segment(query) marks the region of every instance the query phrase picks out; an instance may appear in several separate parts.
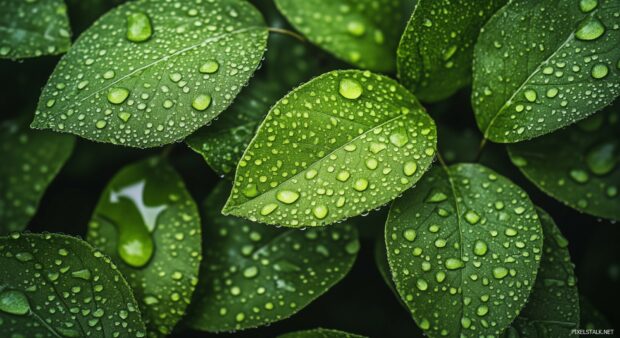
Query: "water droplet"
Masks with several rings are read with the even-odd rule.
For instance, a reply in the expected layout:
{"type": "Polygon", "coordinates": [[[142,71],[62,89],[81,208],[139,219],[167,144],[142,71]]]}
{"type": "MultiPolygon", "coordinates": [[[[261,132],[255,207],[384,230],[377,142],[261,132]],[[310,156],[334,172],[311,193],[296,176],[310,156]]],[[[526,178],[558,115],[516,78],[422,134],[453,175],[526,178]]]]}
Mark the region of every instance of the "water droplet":
{"type": "Polygon", "coordinates": [[[411,161],[407,162],[406,162],[403,167],[403,172],[406,176],[410,176],[414,175],[417,170],[417,165],[415,162],[411,161]]]}
{"type": "Polygon", "coordinates": [[[276,199],[281,202],[287,204],[291,204],[298,200],[299,196],[300,197],[299,193],[293,191],[287,190],[281,190],[276,193],[276,199]]]}
{"type": "Polygon", "coordinates": [[[495,267],[492,272],[493,276],[497,279],[502,279],[508,275],[508,269],[507,269],[503,267],[495,267]]]}
{"type": "Polygon", "coordinates": [[[580,0],[579,6],[581,11],[584,13],[586,13],[590,12],[595,9],[598,5],[598,0],[580,0]]]}
{"type": "Polygon", "coordinates": [[[270,214],[277,209],[278,205],[274,203],[270,203],[264,206],[263,207],[260,212],[261,215],[266,216],[270,214]]]}
{"type": "Polygon", "coordinates": [[[486,305],[482,305],[477,308],[476,313],[479,316],[485,316],[488,312],[489,310],[487,306],[486,305]]]}
{"type": "Polygon", "coordinates": [[[363,90],[361,85],[358,81],[351,79],[341,79],[339,86],[339,93],[344,97],[351,100],[359,98],[362,94],[363,90]]]}
{"type": "Polygon", "coordinates": [[[243,276],[246,278],[252,278],[256,276],[257,276],[259,271],[257,267],[253,266],[246,268],[243,272],[243,276]]]}
{"type": "Polygon", "coordinates": [[[315,207],[312,210],[313,215],[318,219],[323,219],[327,216],[328,212],[328,208],[326,206],[320,205],[315,207]]]}
{"type": "Polygon", "coordinates": [[[424,291],[428,289],[428,283],[423,279],[418,279],[416,283],[417,288],[422,291],[424,291]]]}
{"type": "Polygon", "coordinates": [[[20,252],[15,255],[16,259],[22,262],[26,262],[30,261],[34,258],[32,254],[28,252],[20,252]]]}
{"type": "Polygon", "coordinates": [[[595,146],[589,150],[585,158],[587,164],[589,168],[594,174],[599,175],[605,175],[611,172],[615,167],[617,162],[618,144],[615,142],[605,142],[595,146]]]}
{"type": "Polygon", "coordinates": [[[258,195],[258,191],[257,186],[256,184],[248,184],[242,191],[243,195],[249,198],[255,197],[258,195]]]}
{"type": "Polygon", "coordinates": [[[467,222],[473,225],[477,223],[480,219],[480,217],[475,211],[469,210],[471,211],[467,211],[465,215],[465,218],[467,222]]]}
{"type": "Polygon", "coordinates": [[[413,229],[407,229],[403,231],[403,236],[407,241],[412,242],[414,241],[417,235],[415,230],[413,229]]]}
{"type": "Polygon", "coordinates": [[[589,176],[587,172],[583,170],[578,169],[574,169],[569,172],[570,177],[575,181],[579,183],[585,183],[589,180],[589,176]]]}
{"type": "Polygon", "coordinates": [[[364,24],[358,21],[350,21],[347,25],[347,30],[350,34],[358,37],[364,35],[365,31],[365,27],[364,24]]]}
{"type": "Polygon", "coordinates": [[[116,88],[112,88],[108,91],[107,98],[110,103],[117,104],[122,104],[128,97],[130,92],[128,89],[119,87],[114,87],[116,88]]]}
{"type": "Polygon", "coordinates": [[[448,258],[445,262],[445,267],[449,270],[454,270],[462,268],[464,265],[463,261],[459,259],[455,258],[448,258]]]}
{"type": "Polygon", "coordinates": [[[581,40],[588,41],[594,40],[598,38],[603,35],[605,31],[605,27],[600,21],[600,20],[595,17],[589,16],[585,20],[581,22],[575,34],[576,38],[581,40]]]}
{"type": "Polygon", "coordinates": [[[424,202],[431,203],[438,203],[444,201],[449,197],[441,191],[434,189],[433,189],[426,198],[424,202]]]}
{"type": "Polygon", "coordinates": [[[349,178],[350,177],[350,173],[348,171],[344,170],[338,173],[336,178],[340,181],[342,182],[346,182],[349,178]]]}
{"type": "Polygon", "coordinates": [[[75,271],[70,274],[74,277],[86,280],[90,280],[91,278],[91,274],[90,270],[86,269],[82,269],[82,270],[75,271]]]}
{"type": "Polygon", "coordinates": [[[24,315],[30,312],[30,306],[27,298],[25,294],[19,291],[13,290],[5,290],[0,293],[0,311],[11,314],[16,315],[24,315]]]}
{"type": "Polygon", "coordinates": [[[145,13],[139,12],[128,14],[127,21],[127,39],[133,42],[142,42],[147,40],[151,37],[152,33],[152,28],[151,24],[150,19],[145,13]]]}
{"type": "Polygon", "coordinates": [[[488,246],[487,245],[484,241],[478,240],[477,240],[474,245],[474,249],[473,250],[476,255],[481,256],[482,256],[486,254],[488,250],[488,246]]]}
{"type": "Polygon", "coordinates": [[[535,90],[529,89],[530,90],[526,90],[524,93],[525,98],[530,102],[535,102],[537,98],[537,94],[535,90]]]}
{"type": "Polygon", "coordinates": [[[389,137],[389,139],[391,143],[398,147],[401,147],[407,144],[409,140],[407,134],[403,131],[399,132],[392,133],[389,137]]]}
{"type": "Polygon", "coordinates": [[[347,253],[352,255],[357,253],[358,251],[359,253],[360,246],[360,242],[356,239],[351,241],[345,246],[345,250],[347,253]]]}
{"type": "Polygon", "coordinates": [[[598,64],[592,67],[591,73],[592,77],[596,79],[600,79],[604,78],[608,75],[609,71],[609,68],[604,64],[598,64]]]}
{"type": "Polygon", "coordinates": [[[354,189],[360,192],[365,191],[367,188],[369,183],[368,180],[364,179],[365,178],[361,178],[357,180],[356,180],[353,186],[354,189]]]}
{"type": "Polygon", "coordinates": [[[212,99],[210,95],[203,94],[199,94],[201,95],[196,96],[192,102],[192,107],[197,110],[202,111],[206,110],[211,104],[212,99]]]}
{"type": "Polygon", "coordinates": [[[199,68],[200,73],[208,74],[212,74],[217,72],[219,68],[219,63],[214,60],[210,60],[206,62],[199,68]]]}
{"type": "Polygon", "coordinates": [[[95,125],[96,128],[98,129],[102,129],[106,127],[107,123],[105,120],[98,120],[95,125]]]}

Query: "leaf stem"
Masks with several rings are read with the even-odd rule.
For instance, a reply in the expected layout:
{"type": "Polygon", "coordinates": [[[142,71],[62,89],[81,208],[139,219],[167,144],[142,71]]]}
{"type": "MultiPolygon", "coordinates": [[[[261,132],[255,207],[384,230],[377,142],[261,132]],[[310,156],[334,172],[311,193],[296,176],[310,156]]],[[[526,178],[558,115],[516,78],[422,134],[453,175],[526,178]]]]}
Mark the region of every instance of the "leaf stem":
{"type": "Polygon", "coordinates": [[[289,30],[281,28],[273,27],[269,27],[268,30],[270,32],[286,35],[293,37],[300,41],[304,43],[307,42],[305,38],[299,34],[289,30]]]}
{"type": "Polygon", "coordinates": [[[440,152],[437,150],[436,149],[437,158],[442,167],[447,170],[448,167],[440,152]]]}
{"type": "Polygon", "coordinates": [[[481,141],[475,158],[474,161],[475,163],[479,162],[483,151],[487,143],[488,140],[485,136],[481,141]]]}

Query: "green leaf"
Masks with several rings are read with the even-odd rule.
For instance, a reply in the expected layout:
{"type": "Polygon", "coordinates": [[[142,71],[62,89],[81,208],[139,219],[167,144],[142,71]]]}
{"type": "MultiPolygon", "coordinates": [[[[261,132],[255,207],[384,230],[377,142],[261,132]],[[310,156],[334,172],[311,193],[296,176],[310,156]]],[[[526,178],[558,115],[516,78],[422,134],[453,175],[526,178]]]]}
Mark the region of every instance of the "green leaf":
{"type": "Polygon", "coordinates": [[[318,328],[309,330],[292,332],[288,333],[278,336],[278,338],[364,338],[364,336],[359,335],[345,332],[331,329],[318,328]]]}
{"type": "Polygon", "coordinates": [[[385,242],[384,237],[377,237],[374,249],[374,255],[375,263],[380,274],[384,281],[397,298],[399,302],[404,308],[408,310],[408,306],[400,297],[393,280],[392,273],[389,266],[387,255],[387,250],[385,242]]]}
{"type": "Polygon", "coordinates": [[[618,191],[620,187],[620,140],[620,101],[618,104],[567,129],[527,142],[509,146],[508,150],[512,161],[530,181],[547,194],[575,209],[593,215],[610,219],[620,220],[620,195],[618,191]]]}
{"type": "Polygon", "coordinates": [[[282,320],[296,313],[328,290],[348,273],[355,260],[360,246],[356,229],[346,224],[324,229],[302,231],[294,229],[277,229],[230,216],[224,216],[219,213],[230,187],[226,184],[219,184],[204,203],[205,228],[204,244],[205,258],[201,268],[198,287],[189,312],[188,323],[191,328],[212,332],[230,331],[251,328],[282,320]]]}
{"type": "Polygon", "coordinates": [[[36,211],[39,203],[47,187],[52,181],[73,151],[75,141],[73,137],[55,134],[50,132],[32,131],[23,123],[19,121],[6,121],[0,124],[0,157],[4,163],[0,167],[0,235],[4,235],[14,231],[20,231],[24,229],[36,211]]]}
{"type": "Polygon", "coordinates": [[[313,43],[337,57],[358,67],[381,72],[392,72],[395,68],[395,55],[399,37],[403,28],[406,14],[404,2],[399,0],[333,0],[329,1],[321,0],[275,0],[277,7],[293,26],[303,34],[313,43]]]}
{"type": "Polygon", "coordinates": [[[488,139],[502,143],[518,142],[549,133],[586,117],[610,104],[620,93],[620,30],[617,23],[620,7],[617,0],[577,1],[542,0],[534,2],[529,0],[514,0],[496,13],[483,28],[476,45],[474,54],[473,105],[478,125],[488,139]]]}
{"type": "Polygon", "coordinates": [[[71,31],[66,6],[62,0],[28,1],[0,0],[0,37],[0,59],[18,59],[48,55],[57,55],[65,52],[71,47],[71,31]]]}
{"type": "Polygon", "coordinates": [[[163,160],[157,158],[153,158],[125,167],[111,180],[102,195],[89,226],[88,241],[110,256],[133,288],[150,336],[154,337],[167,335],[184,314],[193,294],[197,280],[201,255],[201,233],[200,218],[197,207],[180,177],[172,167],[163,160]]]}
{"type": "Polygon", "coordinates": [[[499,335],[513,320],[524,306],[534,282],[539,264],[542,246],[542,229],[532,202],[524,191],[506,178],[478,164],[458,164],[446,168],[436,167],[423,177],[416,187],[408,191],[393,203],[386,225],[386,239],[388,259],[397,291],[408,306],[416,322],[430,337],[451,336],[482,336],[499,335]]]}
{"type": "Polygon", "coordinates": [[[291,43],[292,38],[281,35],[271,35],[269,39],[269,49],[266,54],[266,59],[256,77],[251,80],[249,86],[241,92],[233,104],[211,125],[202,128],[190,136],[186,141],[190,148],[202,155],[211,168],[221,175],[234,175],[234,169],[241,158],[244,151],[252,139],[258,126],[271,107],[292,87],[317,74],[318,66],[307,46],[299,43],[291,43]]]}
{"type": "Polygon", "coordinates": [[[397,52],[397,61],[398,75],[403,84],[410,89],[423,101],[435,102],[450,97],[458,90],[468,85],[471,81],[471,72],[474,44],[478,36],[480,29],[492,14],[505,4],[507,0],[483,0],[471,1],[459,0],[455,1],[443,0],[419,0],[403,34],[397,52]]]}
{"type": "Polygon", "coordinates": [[[197,3],[192,0],[141,0],[130,2],[111,10],[80,36],[73,48],[59,63],[43,91],[32,127],[76,134],[92,140],[136,147],[153,147],[181,140],[216,117],[220,112],[227,108],[257,67],[263,55],[267,38],[267,31],[260,13],[247,2],[240,0],[223,0],[212,3],[197,3]]]}
{"type": "Polygon", "coordinates": [[[505,333],[504,337],[569,337],[572,330],[578,328],[580,321],[579,297],[574,270],[568,249],[568,243],[550,216],[539,208],[538,213],[542,224],[544,237],[543,252],[537,277],[527,304],[516,319],[505,333]]]}
{"type": "Polygon", "coordinates": [[[417,182],[430,165],[435,155],[436,129],[433,121],[420,105],[416,98],[396,82],[386,77],[366,72],[350,70],[330,72],[318,77],[296,89],[282,99],[271,109],[239,163],[232,192],[223,212],[265,223],[291,227],[319,226],[333,223],[374,209],[390,201],[417,182]]]}
{"type": "Polygon", "coordinates": [[[0,237],[0,264],[3,270],[11,273],[0,273],[0,323],[3,336],[11,337],[145,337],[146,333],[136,301],[129,286],[121,274],[108,258],[85,242],[76,238],[57,234],[14,234],[9,237],[0,237]]]}

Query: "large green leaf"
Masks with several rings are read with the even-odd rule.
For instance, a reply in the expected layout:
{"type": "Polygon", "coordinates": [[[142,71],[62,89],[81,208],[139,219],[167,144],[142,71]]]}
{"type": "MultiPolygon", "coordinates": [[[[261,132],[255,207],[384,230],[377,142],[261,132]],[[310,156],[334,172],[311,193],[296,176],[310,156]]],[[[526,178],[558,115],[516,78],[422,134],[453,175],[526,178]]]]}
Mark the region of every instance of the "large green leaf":
{"type": "Polygon", "coordinates": [[[111,10],[80,36],[73,48],[59,63],[43,91],[32,127],[47,128],[57,131],[73,133],[92,140],[137,147],[152,147],[180,140],[213,119],[230,104],[257,67],[266,46],[267,31],[260,13],[247,2],[240,0],[222,0],[211,3],[188,0],[169,1],[165,0],[140,0],[130,2],[111,10]]]}
{"type": "Polygon", "coordinates": [[[107,257],[83,241],[69,236],[50,234],[14,234],[9,237],[0,237],[0,261],[3,271],[0,275],[0,331],[4,337],[103,337],[107,338],[126,337],[145,337],[146,331],[135,299],[130,288],[122,275],[107,257]]]}
{"type": "Polygon", "coordinates": [[[71,47],[71,33],[66,6],[62,0],[41,0],[37,1],[29,0],[0,0],[0,54],[0,58],[16,59],[41,56],[42,55],[54,55],[64,53],[71,47]]]}
{"type": "Polygon", "coordinates": [[[279,10],[295,28],[301,32],[312,42],[340,59],[364,69],[383,72],[389,72],[395,69],[395,56],[398,39],[404,25],[406,14],[404,1],[394,0],[275,0],[279,10]]]}
{"type": "Polygon", "coordinates": [[[288,36],[275,34],[269,37],[269,49],[266,54],[266,59],[256,77],[251,80],[249,86],[242,91],[232,105],[211,125],[202,128],[187,138],[186,142],[192,149],[202,155],[206,162],[218,173],[222,175],[234,175],[234,170],[251,140],[258,126],[271,107],[292,87],[310,78],[317,73],[318,66],[312,55],[308,46],[300,43],[288,36]]]}
{"type": "Polygon", "coordinates": [[[111,180],[102,195],[89,225],[88,241],[100,248],[112,258],[133,288],[137,298],[150,336],[163,336],[169,334],[174,326],[184,314],[193,294],[197,280],[201,255],[201,233],[200,218],[197,207],[180,177],[172,167],[163,160],[153,158],[125,167],[111,180]]]}
{"type": "Polygon", "coordinates": [[[405,86],[412,90],[422,101],[437,101],[447,98],[463,87],[470,83],[474,44],[481,28],[491,15],[495,13],[508,0],[479,0],[475,1],[463,0],[419,0],[402,37],[397,52],[397,65],[399,77],[405,86]]]}
{"type": "Polygon", "coordinates": [[[574,270],[568,249],[568,242],[561,233],[551,217],[539,208],[538,212],[543,228],[544,238],[542,259],[534,287],[526,305],[511,326],[503,336],[508,337],[569,337],[572,330],[578,328],[580,321],[579,297],[574,270]]]}
{"type": "Polygon", "coordinates": [[[299,87],[279,101],[270,111],[239,163],[232,192],[223,212],[265,223],[291,227],[318,226],[329,224],[369,211],[388,202],[413,185],[429,167],[435,155],[436,131],[434,123],[414,96],[396,82],[386,77],[366,72],[350,70],[326,73],[299,87]]]}
{"type": "Polygon", "coordinates": [[[620,193],[620,137],[620,103],[567,129],[528,142],[512,145],[508,147],[512,162],[522,171],[525,176],[543,191],[573,208],[599,217],[620,220],[620,193]]]}
{"type": "Polygon", "coordinates": [[[72,152],[75,142],[74,137],[54,134],[50,132],[29,130],[25,124],[19,121],[6,121],[0,124],[0,157],[4,163],[0,167],[0,235],[23,230],[36,211],[40,200],[46,189],[69,157],[72,152]]]}
{"type": "Polygon", "coordinates": [[[278,338],[365,338],[359,335],[341,331],[330,329],[318,328],[309,330],[292,332],[288,333],[278,336],[278,338]]]}
{"type": "Polygon", "coordinates": [[[512,182],[489,169],[477,164],[459,164],[446,168],[436,167],[423,177],[416,187],[408,191],[393,203],[386,225],[386,239],[388,259],[397,291],[408,306],[416,322],[430,337],[451,336],[481,336],[498,335],[513,321],[525,304],[534,282],[539,264],[543,241],[541,225],[533,205],[526,193],[512,182]]]}
{"type": "Polygon", "coordinates": [[[345,224],[325,229],[314,229],[303,231],[295,229],[278,229],[230,216],[223,216],[219,212],[225,201],[230,186],[220,183],[204,203],[205,219],[205,258],[201,268],[199,283],[189,314],[189,326],[195,329],[213,332],[240,330],[267,324],[284,319],[296,313],[328,290],[348,273],[355,260],[360,246],[355,228],[345,224]]]}
{"type": "Polygon", "coordinates": [[[611,103],[620,93],[620,30],[618,23],[620,4],[617,0],[514,0],[496,13],[484,27],[476,44],[474,55],[473,104],[478,125],[488,139],[496,142],[507,143],[522,141],[548,133],[584,118],[611,103]]]}

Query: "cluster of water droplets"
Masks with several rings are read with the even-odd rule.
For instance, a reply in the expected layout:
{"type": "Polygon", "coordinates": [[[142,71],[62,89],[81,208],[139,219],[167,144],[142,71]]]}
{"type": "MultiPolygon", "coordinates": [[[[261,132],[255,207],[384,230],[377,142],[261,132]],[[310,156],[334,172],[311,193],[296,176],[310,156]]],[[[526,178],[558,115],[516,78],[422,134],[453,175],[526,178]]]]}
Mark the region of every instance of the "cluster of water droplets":
{"type": "Polygon", "coordinates": [[[436,132],[434,123],[409,93],[393,81],[369,72],[346,71],[328,73],[299,88],[279,101],[270,112],[240,162],[231,197],[225,211],[263,222],[292,227],[313,226],[332,223],[368,211],[389,201],[414,184],[429,166],[435,156],[436,132]]]}
{"type": "Polygon", "coordinates": [[[620,51],[615,47],[620,37],[620,11],[613,0],[574,0],[563,2],[558,9],[541,2],[534,10],[527,2],[516,2],[508,6],[491,25],[483,30],[479,52],[481,56],[476,64],[478,82],[474,89],[473,99],[477,112],[478,123],[491,139],[511,141],[534,137],[570,124],[587,116],[611,103],[620,93],[620,51]],[[509,14],[523,16],[519,24],[506,27],[509,14]],[[539,12],[532,15],[533,10],[539,12]]]}
{"type": "Polygon", "coordinates": [[[242,1],[186,0],[177,2],[129,3],[118,7],[106,15],[82,35],[74,47],[60,62],[43,92],[33,126],[69,132],[100,141],[142,147],[154,146],[179,140],[210,121],[229,105],[257,67],[265,48],[267,34],[260,14],[250,5],[242,1]]]}
{"type": "Polygon", "coordinates": [[[538,218],[532,204],[524,192],[506,179],[480,165],[455,165],[446,170],[437,167],[427,174],[414,189],[407,192],[393,205],[386,226],[386,238],[389,261],[397,289],[420,327],[434,336],[482,335],[499,334],[517,315],[526,302],[535,278],[542,247],[542,232],[538,218]]]}
{"type": "Polygon", "coordinates": [[[0,260],[4,269],[12,273],[0,276],[0,331],[7,337],[15,338],[40,336],[69,337],[109,336],[124,337],[145,337],[144,327],[130,289],[125,283],[121,274],[101,252],[94,250],[78,239],[57,235],[26,235],[15,234],[0,239],[0,260]]]}

